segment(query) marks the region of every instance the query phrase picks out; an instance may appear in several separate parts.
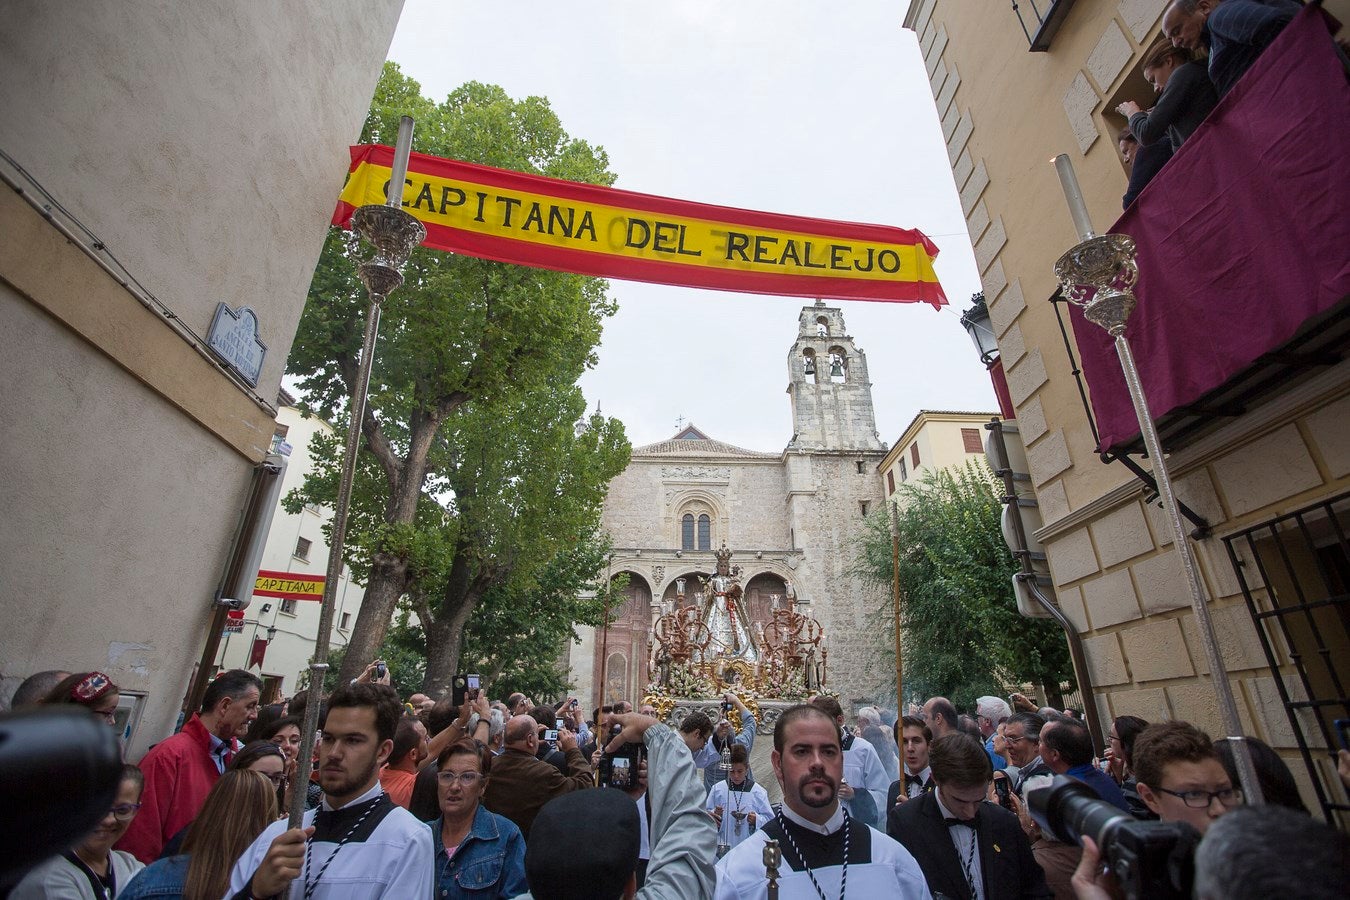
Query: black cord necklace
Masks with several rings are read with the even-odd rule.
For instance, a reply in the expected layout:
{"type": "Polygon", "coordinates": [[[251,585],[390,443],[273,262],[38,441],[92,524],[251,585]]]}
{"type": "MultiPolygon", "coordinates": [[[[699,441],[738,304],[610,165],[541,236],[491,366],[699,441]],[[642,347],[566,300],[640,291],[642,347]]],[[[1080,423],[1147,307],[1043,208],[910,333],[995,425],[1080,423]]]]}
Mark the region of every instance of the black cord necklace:
{"type": "MultiPolygon", "coordinates": [[[[821,900],[827,900],[824,892],[817,881],[811,868],[806,862],[804,855],[796,843],[789,830],[787,821],[780,811],[777,818],[781,824],[782,830],[789,844],[801,863],[821,900]]],[[[840,892],[837,900],[844,900],[846,886],[850,839],[850,819],[848,811],[844,808],[843,813],[844,847],[844,858],[841,875],[840,892]]]]}
{"type": "Polygon", "coordinates": [[[346,845],[369,815],[378,805],[385,795],[381,794],[368,802],[364,811],[339,842],[322,866],[312,883],[309,878],[308,873],[310,869],[312,845],[313,841],[312,837],[306,841],[306,851],[304,883],[304,900],[310,900],[327,869],[342,848],[346,845]]]}

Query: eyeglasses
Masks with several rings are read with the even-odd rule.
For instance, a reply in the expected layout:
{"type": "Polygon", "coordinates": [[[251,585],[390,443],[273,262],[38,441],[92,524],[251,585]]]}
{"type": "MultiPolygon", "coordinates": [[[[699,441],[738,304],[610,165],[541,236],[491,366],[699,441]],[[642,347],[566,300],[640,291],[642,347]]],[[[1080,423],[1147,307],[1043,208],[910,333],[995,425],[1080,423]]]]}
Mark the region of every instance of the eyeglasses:
{"type": "Polygon", "coordinates": [[[111,808],[110,813],[118,822],[128,822],[132,820],[141,806],[140,802],[135,804],[120,804],[111,808]]]}
{"type": "Polygon", "coordinates": [[[1005,733],[1003,736],[1004,742],[1011,744],[1015,744],[1031,739],[1027,736],[1013,736],[1005,733]]]}
{"type": "Polygon", "coordinates": [[[92,714],[97,717],[100,718],[108,724],[116,724],[116,719],[117,709],[114,708],[106,711],[91,710],[92,714]]]}
{"type": "Polygon", "coordinates": [[[1187,807],[1201,809],[1208,808],[1211,804],[1213,799],[1218,799],[1223,806],[1228,807],[1239,805],[1243,802],[1242,790],[1229,787],[1219,791],[1212,792],[1201,790],[1175,791],[1159,787],[1157,791],[1182,799],[1187,807]]]}
{"type": "Polygon", "coordinates": [[[269,773],[259,772],[266,777],[276,786],[280,786],[285,783],[286,777],[284,773],[269,773]]]}
{"type": "Polygon", "coordinates": [[[470,788],[480,779],[484,777],[481,773],[473,772],[466,772],[458,773],[450,771],[442,771],[437,774],[438,781],[443,785],[448,786],[457,781],[462,788],[470,788]]]}

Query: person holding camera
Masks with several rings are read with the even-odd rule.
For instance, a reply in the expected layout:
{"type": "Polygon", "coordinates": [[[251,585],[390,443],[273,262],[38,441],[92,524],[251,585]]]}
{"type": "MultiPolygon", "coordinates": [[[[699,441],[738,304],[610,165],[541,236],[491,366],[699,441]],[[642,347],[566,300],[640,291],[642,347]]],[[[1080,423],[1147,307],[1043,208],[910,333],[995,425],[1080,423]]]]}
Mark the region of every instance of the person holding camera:
{"type": "Polygon", "coordinates": [[[646,749],[651,855],[644,886],[636,887],[642,827],[637,804],[626,790],[577,791],[551,800],[537,813],[526,851],[525,865],[531,900],[567,900],[581,896],[603,900],[637,897],[641,900],[687,900],[711,897],[714,881],[712,862],[716,839],[715,827],[703,808],[703,796],[691,753],[672,729],[647,715],[611,713],[604,725],[613,736],[604,749],[608,756],[633,761],[640,759],[639,747],[646,749]]]}
{"type": "Polygon", "coordinates": [[[768,897],[767,861],[773,851],[768,842],[776,843],[775,866],[779,897],[785,900],[849,896],[928,900],[931,894],[921,869],[908,850],[893,839],[850,816],[839,798],[845,763],[839,723],[819,706],[801,703],[784,711],[776,724],[771,760],[785,797],[779,813],[722,858],[717,865],[716,900],[757,900],[768,897]]]}
{"type": "Polygon", "coordinates": [[[528,714],[511,717],[506,726],[504,751],[493,762],[493,773],[483,798],[483,804],[488,810],[508,818],[517,825],[528,841],[534,818],[547,802],[563,794],[594,787],[593,770],[578,749],[575,734],[565,729],[558,731],[558,744],[565,756],[568,774],[562,774],[552,765],[537,758],[540,742],[540,725],[528,714]]]}
{"type": "Polygon", "coordinates": [[[983,900],[1012,900],[1016,898],[1048,898],[1052,896],[1016,816],[996,804],[984,802],[992,768],[982,742],[972,736],[955,732],[933,740],[928,758],[935,789],[890,810],[887,832],[913,854],[935,895],[983,900]]]}
{"type": "MultiPolygon", "coordinates": [[[[709,740],[708,746],[714,754],[712,758],[715,763],[720,763],[722,750],[730,745],[743,746],[747,753],[752,751],[757,725],[755,717],[737,694],[729,690],[724,696],[721,707],[722,716],[714,728],[713,733],[709,740]],[[727,717],[733,708],[739,710],[741,727],[735,730],[727,717]]],[[[705,790],[711,790],[715,785],[724,781],[724,774],[719,765],[709,764],[703,769],[705,790]]]]}

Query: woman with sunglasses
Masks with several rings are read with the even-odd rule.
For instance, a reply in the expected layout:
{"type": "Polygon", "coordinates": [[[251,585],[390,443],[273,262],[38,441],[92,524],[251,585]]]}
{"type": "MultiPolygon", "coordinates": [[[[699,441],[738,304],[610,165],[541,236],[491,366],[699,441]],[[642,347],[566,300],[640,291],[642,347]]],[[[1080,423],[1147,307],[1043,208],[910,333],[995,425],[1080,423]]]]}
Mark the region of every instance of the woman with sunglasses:
{"type": "Polygon", "coordinates": [[[35,868],[8,895],[14,900],[40,900],[44,898],[60,898],[64,900],[108,900],[120,896],[120,892],[144,866],[132,854],[111,849],[125,832],[139,809],[143,783],[142,772],[135,766],[125,764],[113,804],[96,828],[77,845],[35,868]]]}
{"type": "Polygon", "coordinates": [[[191,900],[218,900],[227,893],[230,869],[251,843],[279,815],[272,782],[254,771],[232,769],[226,772],[211,789],[196,820],[189,827],[179,855],[159,859],[146,868],[129,883],[121,900],[141,900],[158,897],[182,897],[191,900]]]}
{"type": "Polygon", "coordinates": [[[106,674],[96,671],[71,674],[61,681],[41,702],[45,705],[55,705],[68,704],[81,706],[110,725],[114,725],[121,691],[106,674]]]}

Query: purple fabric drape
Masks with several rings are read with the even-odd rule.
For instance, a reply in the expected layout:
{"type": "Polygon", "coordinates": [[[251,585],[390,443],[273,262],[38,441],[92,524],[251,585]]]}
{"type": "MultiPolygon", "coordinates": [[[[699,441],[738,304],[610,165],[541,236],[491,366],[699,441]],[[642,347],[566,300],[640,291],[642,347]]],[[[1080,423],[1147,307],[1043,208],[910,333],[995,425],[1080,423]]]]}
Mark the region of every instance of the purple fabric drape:
{"type": "MultiPolygon", "coordinates": [[[[1350,90],[1320,8],[1308,7],[1276,39],[1110,231],[1130,235],[1137,242],[1140,277],[1136,292],[1139,302],[1127,332],[1155,418],[1195,401],[1289,339],[1311,317],[1339,303],[1350,291],[1350,90]]],[[[1139,428],[1110,335],[1084,319],[1075,306],[1071,318],[1104,450],[1130,443],[1138,437],[1139,428]]]]}

